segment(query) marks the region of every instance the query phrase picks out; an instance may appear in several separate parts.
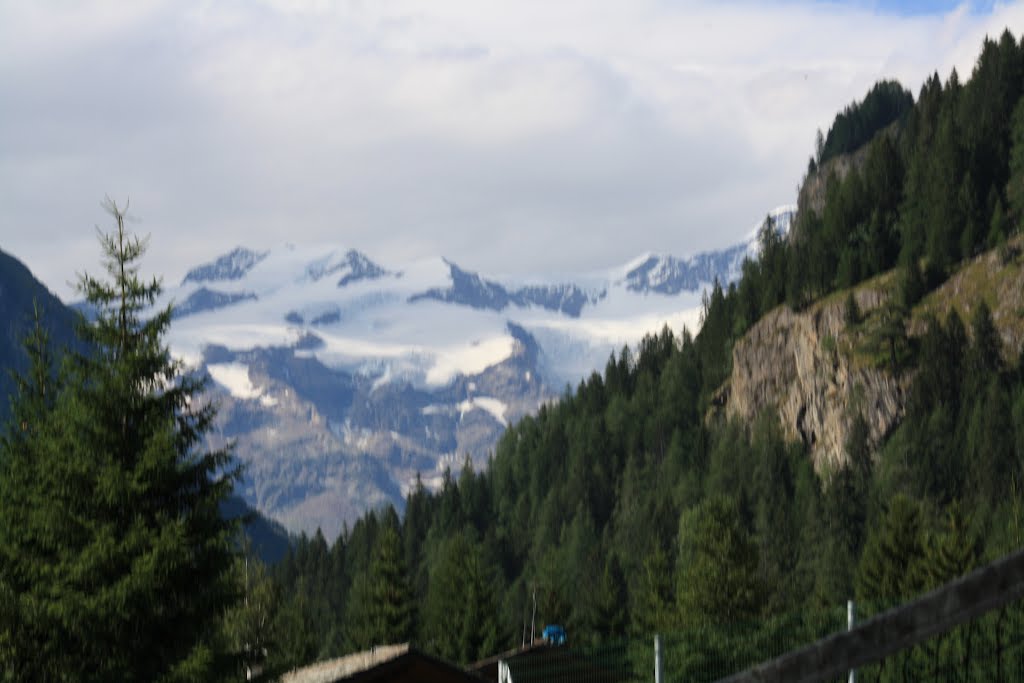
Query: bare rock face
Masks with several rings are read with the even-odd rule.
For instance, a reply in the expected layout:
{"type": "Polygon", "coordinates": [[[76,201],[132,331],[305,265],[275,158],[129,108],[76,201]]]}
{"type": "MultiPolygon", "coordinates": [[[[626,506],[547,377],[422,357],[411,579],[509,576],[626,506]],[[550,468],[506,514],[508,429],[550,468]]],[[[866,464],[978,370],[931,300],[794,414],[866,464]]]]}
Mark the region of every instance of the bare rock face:
{"type": "MultiPolygon", "coordinates": [[[[869,424],[871,444],[876,446],[889,431],[897,425],[903,414],[907,379],[894,377],[888,371],[857,362],[854,354],[848,352],[850,345],[843,313],[843,301],[825,300],[798,314],[783,305],[765,316],[734,346],[732,375],[717,402],[727,418],[737,418],[749,424],[764,410],[776,412],[788,439],[801,439],[808,446],[816,469],[820,472],[832,470],[846,463],[845,444],[856,413],[860,412],[869,424]]],[[[884,294],[867,288],[856,293],[857,305],[866,313],[881,304],[884,294]]]]}
{"type": "MultiPolygon", "coordinates": [[[[874,314],[896,290],[895,271],[858,285],[853,292],[863,322],[850,328],[844,319],[845,295],[836,294],[797,314],[783,305],[764,316],[734,345],[732,376],[714,397],[712,417],[736,418],[749,424],[765,410],[777,415],[787,437],[804,441],[820,474],[832,471],[846,463],[845,445],[856,414],[863,415],[868,425],[873,450],[902,419],[913,371],[897,376],[863,351],[879,316],[874,314]]],[[[1001,337],[1006,363],[1016,363],[1024,344],[1024,236],[1018,234],[1005,245],[964,262],[955,274],[915,306],[905,322],[908,338],[923,335],[930,317],[942,320],[953,310],[962,318],[970,334],[970,318],[983,300],[991,310],[993,322],[1001,337]]]]}

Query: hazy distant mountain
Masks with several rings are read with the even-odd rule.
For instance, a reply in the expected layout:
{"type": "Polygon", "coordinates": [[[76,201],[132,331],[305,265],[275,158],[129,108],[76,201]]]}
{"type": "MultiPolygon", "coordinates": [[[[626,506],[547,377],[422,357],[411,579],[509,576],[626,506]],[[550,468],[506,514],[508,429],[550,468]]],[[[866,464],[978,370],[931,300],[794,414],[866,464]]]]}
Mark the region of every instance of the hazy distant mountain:
{"type": "MultiPolygon", "coordinates": [[[[242,247],[190,270],[180,285],[165,292],[179,306],[169,339],[174,351],[208,371],[222,407],[218,438],[233,439],[248,471],[243,493],[247,501],[295,531],[322,528],[329,539],[368,507],[390,502],[398,506],[418,472],[429,486],[439,483],[445,466],[457,470],[467,455],[481,467],[507,424],[536,409],[591,372],[602,369],[611,353],[666,325],[697,331],[702,290],[716,279],[725,283],[738,279],[743,260],[756,254],[756,230],[742,244],[686,258],[648,254],[606,271],[532,279],[484,275],[442,258],[399,264],[380,262],[350,248],[287,245],[262,252],[242,247]]],[[[778,231],[787,231],[794,207],[783,207],[772,212],[778,231]]]]}
{"type": "Polygon", "coordinates": [[[52,346],[56,349],[74,344],[74,326],[77,316],[32,275],[26,266],[12,256],[0,251],[0,371],[0,419],[5,421],[9,413],[10,404],[8,398],[15,386],[10,371],[21,372],[27,370],[28,358],[22,344],[26,334],[32,329],[34,304],[39,306],[44,324],[50,332],[52,346]]]}

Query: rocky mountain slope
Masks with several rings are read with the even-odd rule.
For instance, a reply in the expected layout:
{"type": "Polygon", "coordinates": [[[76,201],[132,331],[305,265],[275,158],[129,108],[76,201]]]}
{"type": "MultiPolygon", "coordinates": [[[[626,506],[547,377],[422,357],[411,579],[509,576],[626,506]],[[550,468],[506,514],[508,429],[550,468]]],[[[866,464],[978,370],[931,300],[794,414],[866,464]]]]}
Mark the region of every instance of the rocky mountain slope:
{"type": "MultiPolygon", "coordinates": [[[[685,258],[648,254],[609,271],[533,280],[484,276],[441,258],[400,265],[378,263],[357,251],[345,248],[285,246],[263,252],[242,247],[189,271],[180,286],[168,288],[163,302],[176,302],[177,316],[169,338],[173,351],[209,374],[213,393],[221,408],[217,440],[233,440],[247,471],[243,492],[246,500],[293,531],[322,530],[329,539],[368,508],[387,503],[402,507],[404,495],[419,477],[428,486],[439,487],[446,467],[456,473],[466,459],[483,468],[504,428],[605,364],[611,353],[663,327],[697,329],[702,291],[715,278],[728,283],[739,277],[743,260],[757,255],[756,229],[747,241],[721,251],[685,258]]],[[[796,209],[782,206],[771,213],[777,230],[786,232],[796,209]]]]}
{"type": "MultiPolygon", "coordinates": [[[[734,347],[732,376],[720,392],[717,402],[725,416],[750,423],[766,409],[776,414],[788,439],[804,441],[818,470],[835,467],[845,462],[844,446],[856,411],[861,411],[869,424],[871,441],[877,445],[903,415],[905,392],[909,385],[907,377],[896,377],[885,368],[859,362],[852,350],[857,335],[844,321],[844,298],[832,297],[797,314],[784,305],[763,316],[734,347]]],[[[865,285],[856,289],[855,298],[861,311],[868,316],[880,307],[888,295],[886,287],[865,285]]]]}
{"type": "MultiPolygon", "coordinates": [[[[716,415],[750,422],[765,409],[777,415],[787,437],[807,443],[816,468],[823,472],[845,463],[844,447],[855,415],[859,412],[869,425],[871,443],[878,444],[902,418],[912,374],[895,374],[885,365],[865,357],[864,346],[888,298],[897,292],[896,273],[890,272],[859,285],[851,291],[864,320],[855,326],[847,323],[844,313],[847,292],[837,293],[797,313],[782,305],[765,316],[734,346],[731,377],[716,395],[716,415]]],[[[1020,354],[1024,345],[1024,238],[1019,236],[1004,247],[991,250],[961,265],[955,274],[914,307],[904,325],[910,339],[923,333],[928,315],[943,319],[952,308],[967,322],[980,301],[987,303],[1008,354],[1020,354]]]]}

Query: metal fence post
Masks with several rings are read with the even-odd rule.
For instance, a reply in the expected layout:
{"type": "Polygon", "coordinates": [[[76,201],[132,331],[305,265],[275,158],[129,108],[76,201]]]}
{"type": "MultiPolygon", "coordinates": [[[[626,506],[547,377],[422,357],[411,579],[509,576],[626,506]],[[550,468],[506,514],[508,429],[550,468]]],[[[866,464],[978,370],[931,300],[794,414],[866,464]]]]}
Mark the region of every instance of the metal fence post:
{"type": "Polygon", "coordinates": [[[663,676],[662,653],[660,634],[655,634],[654,639],[655,678],[655,683],[663,683],[663,676]]]}
{"type": "MultiPolygon", "coordinates": [[[[855,603],[851,598],[847,604],[847,611],[848,631],[852,631],[855,624],[855,603]]],[[[856,670],[851,668],[848,675],[848,683],[856,683],[856,670]]]]}

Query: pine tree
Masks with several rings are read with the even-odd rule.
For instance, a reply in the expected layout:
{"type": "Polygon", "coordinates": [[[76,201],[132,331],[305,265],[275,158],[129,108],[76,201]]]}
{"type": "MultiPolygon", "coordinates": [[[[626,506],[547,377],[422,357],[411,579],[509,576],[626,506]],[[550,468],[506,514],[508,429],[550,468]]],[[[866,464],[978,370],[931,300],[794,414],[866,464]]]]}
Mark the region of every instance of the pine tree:
{"type": "Polygon", "coordinates": [[[644,559],[637,585],[631,594],[632,629],[634,633],[645,635],[654,632],[678,628],[679,624],[674,604],[675,600],[675,588],[672,576],[672,565],[669,557],[660,544],[644,559]]]}
{"type": "Polygon", "coordinates": [[[401,540],[394,526],[384,525],[380,532],[368,570],[354,576],[347,609],[346,636],[349,648],[354,651],[363,650],[375,645],[408,642],[413,632],[413,604],[407,576],[401,540]]]}
{"type": "Polygon", "coordinates": [[[223,636],[230,652],[236,656],[240,671],[245,673],[247,681],[264,670],[271,660],[271,654],[276,655],[278,648],[273,631],[273,625],[277,615],[279,600],[274,584],[267,574],[265,566],[252,552],[251,546],[247,543],[244,553],[236,558],[233,570],[234,579],[242,594],[240,602],[225,612],[222,623],[223,636]]]}
{"type": "Polygon", "coordinates": [[[44,568],[37,553],[24,553],[24,546],[32,540],[17,532],[31,528],[30,517],[45,496],[34,483],[38,476],[38,467],[41,460],[43,426],[52,407],[56,387],[53,376],[53,358],[50,351],[49,336],[43,324],[40,309],[35,307],[33,329],[22,343],[30,361],[28,373],[14,377],[17,393],[12,398],[10,421],[0,446],[0,672],[4,673],[2,680],[16,680],[15,671],[24,680],[46,678],[53,669],[47,662],[48,648],[39,646],[39,634],[45,631],[40,612],[32,596],[24,592],[28,577],[44,568]]]}
{"type": "Polygon", "coordinates": [[[890,501],[879,526],[870,530],[860,562],[857,579],[857,595],[859,600],[878,607],[889,607],[912,596],[923,587],[927,579],[922,561],[924,555],[921,507],[917,502],[899,493],[890,501]]]}
{"type": "Polygon", "coordinates": [[[1010,124],[1010,142],[1009,177],[1006,188],[1006,194],[1011,214],[1013,229],[1018,230],[1024,220],[1024,99],[1021,99],[1015,107],[1010,124]]]}
{"type": "Polygon", "coordinates": [[[200,443],[214,416],[214,408],[200,399],[203,381],[184,372],[161,341],[172,319],[169,306],[144,319],[160,292],[159,281],[142,282],[137,269],[146,244],[124,230],[125,211],[108,200],[106,207],[117,221],[116,233],[101,236],[109,281],[82,275],[78,289],[99,312],[95,322],[81,324],[79,335],[88,353],[69,356],[54,394],[47,395],[37,380],[46,362],[40,357],[14,412],[32,417],[12,427],[2,446],[4,467],[0,471],[0,588],[17,594],[12,634],[0,635],[0,643],[13,638],[17,662],[0,662],[0,669],[11,667],[25,680],[206,680],[218,662],[213,646],[220,614],[236,599],[230,576],[234,524],[224,520],[219,511],[238,474],[227,451],[202,451],[200,443]]]}
{"type": "Polygon", "coordinates": [[[681,622],[685,627],[694,627],[706,623],[728,624],[753,620],[760,614],[765,590],[760,577],[758,548],[744,525],[739,505],[731,498],[715,497],[705,500],[693,509],[683,513],[680,520],[676,599],[681,622]]]}
{"type": "Polygon", "coordinates": [[[447,660],[465,663],[471,662],[494,653],[498,646],[497,608],[495,598],[496,589],[492,571],[485,560],[481,545],[464,532],[459,532],[436,548],[437,556],[430,569],[429,583],[425,598],[420,633],[421,641],[428,650],[447,660]]]}
{"type": "Polygon", "coordinates": [[[927,588],[935,588],[966,574],[977,566],[982,556],[982,540],[973,526],[972,514],[959,501],[955,501],[945,510],[945,518],[940,528],[936,531],[927,535],[924,546],[926,561],[923,566],[927,579],[927,588]]]}

